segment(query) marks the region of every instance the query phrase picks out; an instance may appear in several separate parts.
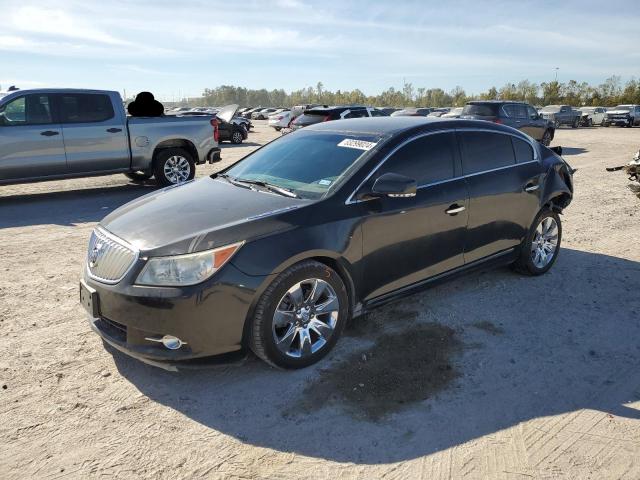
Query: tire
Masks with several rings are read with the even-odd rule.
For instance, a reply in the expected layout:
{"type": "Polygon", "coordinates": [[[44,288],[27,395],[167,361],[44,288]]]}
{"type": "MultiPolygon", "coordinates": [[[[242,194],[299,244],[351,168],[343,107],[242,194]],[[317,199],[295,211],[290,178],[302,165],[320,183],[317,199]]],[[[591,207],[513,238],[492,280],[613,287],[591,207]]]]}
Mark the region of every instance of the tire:
{"type": "Polygon", "coordinates": [[[560,128],[561,124],[559,120],[555,119],[557,120],[554,120],[554,126],[556,129],[560,128]]]}
{"type": "Polygon", "coordinates": [[[579,119],[577,118],[575,119],[574,120],[571,125],[571,128],[577,128],[579,123],[579,119]]]}
{"type": "Polygon", "coordinates": [[[148,180],[153,176],[152,172],[147,173],[142,171],[136,171],[134,172],[128,172],[124,174],[125,176],[135,183],[143,183],[148,180]]]}
{"type": "Polygon", "coordinates": [[[244,137],[243,133],[239,130],[234,130],[231,135],[231,143],[236,144],[242,144],[244,137]]]}
{"type": "Polygon", "coordinates": [[[154,164],[154,175],[159,185],[164,186],[175,185],[186,181],[191,180],[195,177],[195,162],[191,154],[186,150],[182,148],[168,148],[160,151],[156,154],[154,164]],[[172,171],[172,164],[177,170],[172,171]]]}
{"type": "Polygon", "coordinates": [[[261,296],[255,308],[249,331],[249,346],[258,357],[273,366],[288,369],[304,368],[319,361],[332,349],[340,336],[350,314],[348,293],[343,281],[335,271],[324,264],[314,261],[304,261],[289,268],[279,275],[269,286],[261,296]],[[314,302],[309,300],[314,284],[318,286],[315,291],[318,296],[314,302]],[[322,314],[314,315],[320,305],[329,310],[322,314]],[[324,332],[324,336],[319,335],[320,330],[324,332]],[[303,349],[303,343],[309,347],[303,349]]]}
{"type": "Polygon", "coordinates": [[[277,132],[281,131],[282,127],[274,127],[276,131],[277,132]]]}
{"type": "Polygon", "coordinates": [[[547,146],[549,146],[551,142],[552,136],[551,132],[549,129],[545,130],[545,131],[541,140],[542,145],[547,146]]]}
{"type": "Polygon", "coordinates": [[[589,127],[593,127],[593,121],[590,117],[587,122],[587,126],[589,127]]]}
{"type": "Polygon", "coordinates": [[[552,267],[556,260],[561,246],[562,230],[561,220],[557,213],[549,209],[543,209],[536,217],[520,248],[520,254],[514,265],[515,270],[521,273],[535,276],[544,274],[552,267]],[[550,246],[555,240],[555,246],[551,253],[551,258],[548,254],[545,259],[540,253],[549,251],[550,246]],[[540,232],[548,238],[540,239],[540,232]],[[550,222],[555,223],[555,228],[548,223],[550,222]],[[546,228],[548,232],[544,233],[546,228]]]}
{"type": "Polygon", "coordinates": [[[631,119],[627,125],[627,128],[631,128],[633,127],[635,123],[635,119],[631,119]]]}

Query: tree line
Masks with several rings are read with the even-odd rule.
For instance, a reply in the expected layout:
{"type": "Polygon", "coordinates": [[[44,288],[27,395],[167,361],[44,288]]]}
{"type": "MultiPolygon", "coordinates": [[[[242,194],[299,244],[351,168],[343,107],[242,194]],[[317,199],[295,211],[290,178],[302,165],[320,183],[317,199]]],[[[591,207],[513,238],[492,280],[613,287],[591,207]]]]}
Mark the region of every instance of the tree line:
{"type": "Polygon", "coordinates": [[[287,93],[284,89],[250,89],[228,85],[224,85],[211,89],[205,89],[202,98],[191,98],[181,103],[193,106],[219,106],[236,103],[242,106],[286,107],[312,103],[332,105],[347,104],[362,104],[383,107],[441,107],[462,106],[469,100],[491,100],[496,99],[525,101],[533,105],[565,104],[575,106],[611,106],[624,103],[640,104],[640,82],[633,78],[624,84],[619,76],[613,76],[596,86],[574,80],[566,82],[551,81],[538,84],[525,80],[515,83],[509,83],[500,88],[492,87],[486,91],[478,94],[467,94],[463,88],[458,86],[448,92],[440,88],[415,88],[412,83],[405,83],[402,89],[390,88],[377,95],[365,95],[360,89],[330,91],[325,89],[321,81],[314,87],[309,87],[287,93]]]}

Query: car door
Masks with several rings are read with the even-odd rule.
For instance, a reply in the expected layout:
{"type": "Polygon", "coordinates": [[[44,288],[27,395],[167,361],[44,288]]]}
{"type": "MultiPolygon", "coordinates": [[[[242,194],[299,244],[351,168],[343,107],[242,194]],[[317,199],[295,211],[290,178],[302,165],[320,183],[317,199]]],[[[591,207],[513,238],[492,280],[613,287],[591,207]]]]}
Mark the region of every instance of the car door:
{"type": "Polygon", "coordinates": [[[55,122],[50,95],[45,93],[34,93],[20,96],[9,101],[0,109],[0,181],[63,175],[67,173],[67,167],[61,125],[55,122]]]}
{"type": "MultiPolygon", "coordinates": [[[[469,263],[514,247],[520,243],[527,231],[539,207],[540,173],[540,166],[535,157],[535,151],[531,145],[518,137],[515,141],[527,143],[530,154],[519,153],[519,160],[517,164],[512,141],[512,135],[495,131],[463,130],[458,131],[462,157],[462,168],[469,190],[469,218],[465,248],[465,262],[469,263]]],[[[521,152],[521,144],[516,142],[515,147],[521,152]]]]}
{"type": "Polygon", "coordinates": [[[71,173],[84,173],[125,170],[130,167],[130,157],[127,131],[125,125],[126,119],[115,112],[109,95],[101,93],[64,93],[55,95],[59,106],[68,168],[71,173]]]}
{"type": "Polygon", "coordinates": [[[426,135],[413,139],[393,152],[362,188],[361,192],[369,192],[378,177],[386,173],[395,173],[407,176],[416,180],[418,187],[416,197],[402,198],[381,197],[359,203],[363,211],[362,233],[363,237],[363,296],[366,301],[460,266],[464,264],[464,244],[467,221],[468,196],[465,180],[459,176],[460,172],[455,145],[455,133],[451,131],[426,135]]]}

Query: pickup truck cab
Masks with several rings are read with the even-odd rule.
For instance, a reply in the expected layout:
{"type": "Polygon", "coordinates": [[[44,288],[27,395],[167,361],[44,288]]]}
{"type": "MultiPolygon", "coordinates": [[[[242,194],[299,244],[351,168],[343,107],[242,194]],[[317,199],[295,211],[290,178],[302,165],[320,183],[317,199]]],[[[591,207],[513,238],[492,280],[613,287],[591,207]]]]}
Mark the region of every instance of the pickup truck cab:
{"type": "Polygon", "coordinates": [[[163,186],[181,183],[194,178],[196,164],[220,160],[220,149],[218,145],[218,122],[208,118],[196,117],[190,118],[170,116],[154,117],[127,117],[120,95],[114,91],[59,89],[16,90],[0,99],[0,184],[18,183],[54,179],[123,173],[133,180],[142,180],[155,176],[158,183],[163,186]]]}

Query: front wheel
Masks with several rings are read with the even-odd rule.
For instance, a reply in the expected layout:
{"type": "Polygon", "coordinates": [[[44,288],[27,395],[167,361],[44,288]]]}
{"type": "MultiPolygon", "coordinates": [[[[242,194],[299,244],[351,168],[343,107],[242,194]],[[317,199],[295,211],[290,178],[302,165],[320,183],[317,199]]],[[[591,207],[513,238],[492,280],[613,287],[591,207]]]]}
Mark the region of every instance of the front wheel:
{"type": "Polygon", "coordinates": [[[192,156],[187,150],[180,148],[169,148],[162,150],[156,154],[154,165],[154,174],[159,185],[166,186],[179,184],[194,178],[195,174],[195,162],[192,156]]]}
{"type": "Polygon", "coordinates": [[[546,273],[553,265],[558,255],[561,243],[562,229],[561,221],[559,215],[555,212],[551,210],[545,209],[538,214],[521,246],[520,256],[514,264],[515,269],[522,273],[530,275],[540,275],[546,273]]]}
{"type": "Polygon", "coordinates": [[[579,123],[579,119],[577,118],[572,122],[571,127],[575,129],[576,128],[578,127],[579,123]]]}
{"type": "Polygon", "coordinates": [[[277,367],[293,369],[302,368],[315,363],[325,356],[333,347],[337,341],[349,316],[349,299],[344,282],[334,270],[323,264],[315,261],[305,261],[291,267],[278,276],[262,295],[256,306],[250,329],[249,343],[252,350],[257,356],[266,362],[277,367]]]}

